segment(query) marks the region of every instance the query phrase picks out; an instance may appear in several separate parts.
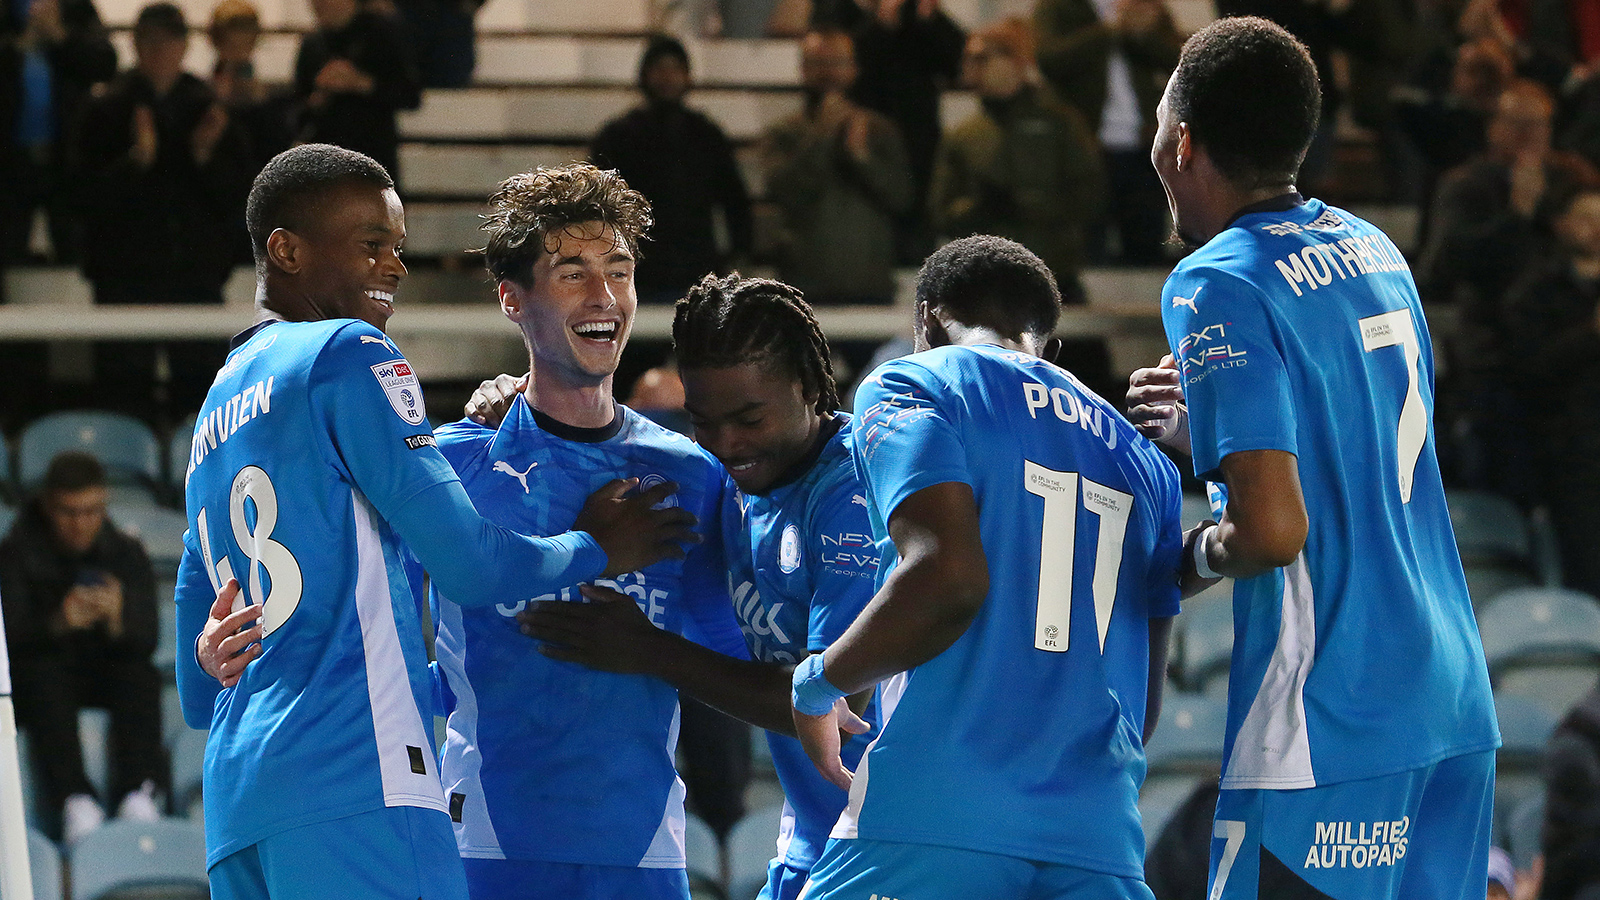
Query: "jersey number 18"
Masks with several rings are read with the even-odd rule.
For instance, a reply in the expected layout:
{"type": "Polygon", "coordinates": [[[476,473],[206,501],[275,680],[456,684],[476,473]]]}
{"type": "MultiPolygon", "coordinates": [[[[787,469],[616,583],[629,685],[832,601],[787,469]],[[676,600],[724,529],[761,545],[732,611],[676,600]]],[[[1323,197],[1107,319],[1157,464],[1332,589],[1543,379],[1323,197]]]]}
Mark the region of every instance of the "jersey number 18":
{"type": "MultiPolygon", "coordinates": [[[[301,598],[303,587],[302,570],[289,548],[271,538],[280,517],[276,491],[266,471],[254,465],[243,467],[235,477],[229,491],[229,517],[234,542],[248,559],[248,580],[241,582],[246,591],[235,603],[235,611],[247,602],[262,603],[263,636],[269,635],[293,613],[301,598]],[[255,521],[253,529],[247,518],[247,500],[255,509],[255,521]],[[263,594],[263,574],[271,591],[263,594]]],[[[215,590],[219,592],[228,580],[235,577],[231,564],[225,553],[215,557],[210,538],[207,508],[201,508],[196,519],[196,530],[207,573],[215,590]]]]}

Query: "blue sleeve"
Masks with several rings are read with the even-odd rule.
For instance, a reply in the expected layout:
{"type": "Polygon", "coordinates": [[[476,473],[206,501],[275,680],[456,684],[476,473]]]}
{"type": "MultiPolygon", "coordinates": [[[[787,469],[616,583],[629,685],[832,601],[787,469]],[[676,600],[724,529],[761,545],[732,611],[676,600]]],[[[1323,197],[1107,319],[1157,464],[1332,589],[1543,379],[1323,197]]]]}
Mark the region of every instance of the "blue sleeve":
{"type": "Polygon", "coordinates": [[[184,721],[190,728],[207,730],[212,724],[217,696],[223,689],[218,681],[201,670],[194,649],[216,599],[216,591],[204,569],[203,559],[197,548],[192,531],[186,530],[183,536],[184,550],[180,562],[175,587],[176,619],[176,651],[175,674],[184,721]]]}
{"type": "Polygon", "coordinates": [[[685,602],[684,636],[712,650],[742,660],[750,660],[750,654],[728,593],[728,570],[723,539],[720,469],[716,469],[716,478],[708,477],[700,509],[695,511],[699,518],[697,529],[703,540],[689,551],[682,570],[680,590],[685,602]]]}
{"type": "Polygon", "coordinates": [[[448,461],[440,453],[423,409],[419,384],[407,361],[378,330],[355,321],[328,341],[312,372],[312,403],[319,409],[339,463],[360,492],[401,537],[448,598],[471,607],[513,602],[598,577],[605,567],[605,554],[590,535],[574,531],[552,538],[530,538],[481,519],[448,461]]]}
{"type": "Polygon", "coordinates": [[[1175,464],[1159,452],[1152,450],[1149,457],[1155,462],[1159,508],[1154,518],[1157,534],[1147,572],[1150,619],[1174,616],[1180,612],[1181,595],[1178,578],[1182,561],[1183,535],[1181,482],[1175,464]]]}
{"type": "Polygon", "coordinates": [[[1278,334],[1258,289],[1230,275],[1209,268],[1176,271],[1166,284],[1165,295],[1189,301],[1163,305],[1163,316],[1170,346],[1179,364],[1189,419],[1194,470],[1201,479],[1218,479],[1221,459],[1234,452],[1268,449],[1297,453],[1295,417],[1288,376],[1278,334]]]}
{"type": "Polygon", "coordinates": [[[881,365],[856,391],[856,420],[853,431],[857,469],[880,521],[886,525],[901,502],[921,489],[941,483],[958,482],[973,485],[959,431],[939,401],[943,384],[926,368],[905,358],[881,365]]]}
{"type": "Polygon", "coordinates": [[[830,491],[822,495],[812,516],[811,543],[806,559],[814,561],[808,630],[807,650],[820,653],[839,638],[874,596],[879,552],[873,540],[866,501],[860,485],[853,477],[840,478],[830,491]]]}

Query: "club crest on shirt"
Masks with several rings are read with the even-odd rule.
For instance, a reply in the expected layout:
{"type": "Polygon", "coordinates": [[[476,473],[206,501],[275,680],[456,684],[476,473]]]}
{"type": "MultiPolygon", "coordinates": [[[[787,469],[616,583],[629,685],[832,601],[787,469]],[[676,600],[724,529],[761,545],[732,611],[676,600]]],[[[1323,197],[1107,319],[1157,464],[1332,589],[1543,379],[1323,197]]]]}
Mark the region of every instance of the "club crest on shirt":
{"type": "Polygon", "coordinates": [[[779,555],[779,569],[786,574],[793,573],[800,567],[802,554],[800,537],[798,527],[791,523],[785,527],[780,540],[779,555]]]}
{"type": "Polygon", "coordinates": [[[372,366],[371,370],[382,388],[396,414],[409,425],[419,425],[426,417],[419,380],[405,359],[397,359],[383,364],[372,366]]]}
{"type": "MultiPolygon", "coordinates": [[[[665,483],[669,480],[660,474],[651,473],[641,477],[638,489],[641,493],[656,486],[665,483]]],[[[655,506],[655,510],[679,506],[677,494],[671,494],[655,506]]]]}

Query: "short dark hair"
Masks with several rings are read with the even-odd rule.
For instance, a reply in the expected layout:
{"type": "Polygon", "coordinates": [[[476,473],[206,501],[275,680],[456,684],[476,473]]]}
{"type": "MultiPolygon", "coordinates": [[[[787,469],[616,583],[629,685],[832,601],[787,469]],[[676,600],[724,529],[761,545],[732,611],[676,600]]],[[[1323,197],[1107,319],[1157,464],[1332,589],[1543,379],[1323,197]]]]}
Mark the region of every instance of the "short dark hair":
{"type": "Polygon", "coordinates": [[[1305,46],[1281,26],[1260,17],[1234,17],[1217,20],[1194,34],[1185,43],[1167,89],[1168,111],[1174,121],[1187,122],[1194,140],[1203,146],[1222,174],[1242,187],[1263,187],[1295,178],[1319,124],[1321,105],[1321,91],[1316,66],[1305,46]]]}
{"type": "Polygon", "coordinates": [[[602,170],[589,163],[576,162],[514,175],[501,183],[489,199],[490,210],[482,227],[489,237],[483,250],[488,271],[496,280],[507,280],[525,285],[540,254],[555,251],[550,238],[576,225],[597,221],[611,226],[632,253],[639,255],[639,243],[653,223],[650,203],[637,191],[632,189],[616,170],[602,170]]]}
{"type": "Polygon", "coordinates": [[[665,57],[677,59],[687,71],[690,67],[689,56],[683,43],[677,39],[663,34],[654,34],[649,37],[639,62],[638,77],[640,87],[644,86],[646,70],[658,60],[665,57]]]}
{"type": "Polygon", "coordinates": [[[42,485],[43,492],[47,495],[63,492],[73,492],[106,485],[107,481],[105,469],[97,458],[91,454],[80,451],[65,451],[56,455],[49,464],[42,485]]]}
{"type": "Polygon", "coordinates": [[[147,37],[153,32],[160,32],[169,37],[180,38],[187,38],[188,31],[185,15],[180,7],[170,2],[155,2],[142,7],[137,15],[134,27],[134,36],[138,38],[147,37]]]}
{"type": "Polygon", "coordinates": [[[815,412],[824,416],[838,408],[839,400],[828,344],[814,315],[798,288],[770,279],[743,277],[735,273],[723,277],[707,275],[676,303],[673,327],[674,350],[680,369],[724,368],[753,362],[766,365],[801,382],[803,395],[816,397],[815,412]]]}
{"type": "Polygon", "coordinates": [[[978,235],[951,241],[930,255],[919,270],[915,292],[916,301],[947,312],[963,324],[990,328],[1015,340],[1025,334],[1047,336],[1053,332],[1060,316],[1061,297],[1054,274],[1039,257],[1015,241],[991,235],[978,235]]]}
{"type": "Polygon", "coordinates": [[[267,239],[278,227],[294,231],[305,227],[306,216],[314,201],[331,190],[352,182],[366,183],[380,189],[392,189],[396,184],[382,165],[366,155],[329,144],[302,145],[277,154],[254,179],[247,201],[246,221],[258,270],[265,265],[267,239]]]}

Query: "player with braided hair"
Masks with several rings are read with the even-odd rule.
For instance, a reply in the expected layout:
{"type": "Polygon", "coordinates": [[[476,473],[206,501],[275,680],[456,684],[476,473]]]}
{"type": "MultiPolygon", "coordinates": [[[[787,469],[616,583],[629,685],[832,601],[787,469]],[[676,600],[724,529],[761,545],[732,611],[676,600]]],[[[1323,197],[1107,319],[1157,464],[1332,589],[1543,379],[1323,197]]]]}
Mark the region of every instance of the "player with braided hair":
{"type": "MultiPolygon", "coordinates": [[[[879,555],[869,536],[867,512],[850,456],[851,416],[840,411],[828,344],[801,292],[778,281],[734,276],[708,276],[678,302],[673,330],[675,349],[697,441],[729,470],[721,519],[734,605],[756,666],[721,655],[650,626],[629,603],[539,604],[521,617],[527,632],[549,642],[546,653],[601,669],[653,673],[692,696],[769,731],[768,741],[787,800],[778,845],[761,898],[792,900],[797,897],[847,799],[846,792],[825,780],[804,754],[788,717],[790,673],[797,662],[826,648],[852,622],[872,595],[879,555]]],[[[471,416],[492,419],[496,402],[517,384],[503,376],[482,386],[467,409],[471,416]]],[[[845,746],[845,761],[853,767],[876,732],[876,727],[845,746]]],[[[869,689],[850,701],[872,723],[879,717],[869,689]]]]}

